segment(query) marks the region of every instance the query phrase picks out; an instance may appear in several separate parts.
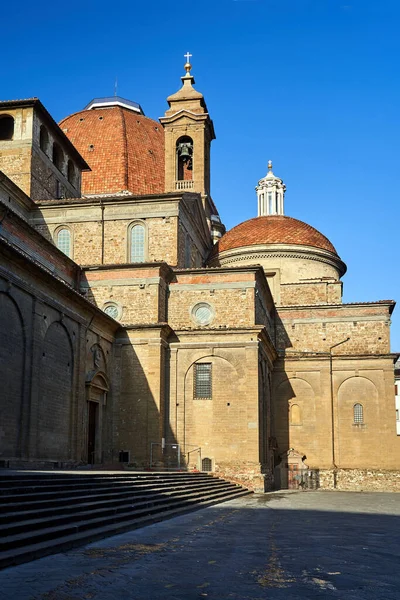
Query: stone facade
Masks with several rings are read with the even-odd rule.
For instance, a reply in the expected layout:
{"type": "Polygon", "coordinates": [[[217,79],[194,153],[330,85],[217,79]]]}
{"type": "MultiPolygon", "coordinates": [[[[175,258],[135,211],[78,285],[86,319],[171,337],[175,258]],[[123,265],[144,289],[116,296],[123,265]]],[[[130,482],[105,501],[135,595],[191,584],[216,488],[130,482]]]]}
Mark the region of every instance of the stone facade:
{"type": "Polygon", "coordinates": [[[90,110],[90,128],[85,126],[85,110],[64,120],[61,131],[37,100],[0,103],[0,114],[14,115],[14,135],[0,143],[0,264],[0,366],[3,385],[0,457],[4,465],[80,465],[89,463],[115,468],[127,463],[133,468],[178,468],[208,470],[261,491],[289,481],[291,469],[299,469],[314,486],[343,489],[383,489],[385,479],[390,489],[398,489],[400,440],[397,436],[389,333],[394,301],[343,304],[341,277],[347,269],[329,240],[309,225],[283,215],[284,183],[270,172],[259,185],[259,215],[226,233],[210,194],[210,143],[216,135],[202,94],[195,90],[188,63],[181,90],[168,98],[169,106],[160,124],[127,112],[130,107],[90,110]],[[90,135],[100,143],[105,124],[116,153],[130,139],[130,152],[115,157],[116,170],[113,175],[101,161],[99,147],[91,148],[90,135]],[[165,156],[153,161],[139,133],[145,126],[157,142],[158,153],[165,138],[165,156]],[[80,195],[81,170],[86,169],[96,149],[95,171],[87,179],[87,187],[98,195],[80,195]],[[68,257],[58,249],[60,230],[68,240],[68,257]],[[56,142],[63,153],[54,157],[45,151],[56,142]],[[126,125],[115,129],[107,125],[108,120],[126,125]],[[135,151],[148,153],[135,163],[135,151]],[[265,204],[274,190],[275,204],[265,204]],[[71,143],[75,139],[84,159],[71,143]],[[157,162],[164,172],[155,172],[157,162]]]}

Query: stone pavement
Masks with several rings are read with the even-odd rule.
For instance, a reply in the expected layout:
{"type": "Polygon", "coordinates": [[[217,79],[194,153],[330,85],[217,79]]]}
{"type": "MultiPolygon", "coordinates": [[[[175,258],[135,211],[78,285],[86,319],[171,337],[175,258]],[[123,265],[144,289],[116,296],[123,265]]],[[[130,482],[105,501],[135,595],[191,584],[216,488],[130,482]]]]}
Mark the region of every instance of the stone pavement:
{"type": "Polygon", "coordinates": [[[312,599],[316,598],[350,600],[399,600],[400,593],[400,494],[332,492],[284,492],[252,496],[238,499],[88,545],[77,549],[0,571],[0,600],[205,600],[312,599]]]}

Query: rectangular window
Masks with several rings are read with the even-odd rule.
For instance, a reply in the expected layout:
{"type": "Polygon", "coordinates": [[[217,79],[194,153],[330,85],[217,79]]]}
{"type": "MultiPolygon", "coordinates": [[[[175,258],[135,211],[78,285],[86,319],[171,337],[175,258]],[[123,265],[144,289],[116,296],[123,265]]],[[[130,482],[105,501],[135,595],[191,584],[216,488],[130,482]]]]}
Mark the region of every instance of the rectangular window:
{"type": "Polygon", "coordinates": [[[212,390],[211,363],[200,363],[194,365],[195,369],[194,374],[194,399],[212,399],[212,390]]]}

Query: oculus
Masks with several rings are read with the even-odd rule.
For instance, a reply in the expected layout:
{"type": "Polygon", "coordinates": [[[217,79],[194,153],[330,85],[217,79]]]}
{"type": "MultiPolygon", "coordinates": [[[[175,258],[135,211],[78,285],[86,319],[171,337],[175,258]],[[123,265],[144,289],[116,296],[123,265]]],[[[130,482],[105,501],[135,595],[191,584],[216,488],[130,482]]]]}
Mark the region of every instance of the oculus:
{"type": "Polygon", "coordinates": [[[211,323],[214,317],[214,309],[210,304],[206,303],[197,303],[192,309],[191,314],[192,318],[195,322],[197,324],[201,326],[205,326],[211,323]]]}

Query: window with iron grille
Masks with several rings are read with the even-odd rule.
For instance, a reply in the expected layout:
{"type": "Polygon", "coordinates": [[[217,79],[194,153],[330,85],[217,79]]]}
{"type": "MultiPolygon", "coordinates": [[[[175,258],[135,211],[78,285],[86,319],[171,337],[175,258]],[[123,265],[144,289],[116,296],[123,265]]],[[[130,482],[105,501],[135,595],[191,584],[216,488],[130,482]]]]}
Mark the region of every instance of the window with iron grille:
{"type": "Polygon", "coordinates": [[[354,414],[354,424],[363,424],[363,408],[362,404],[356,403],[353,408],[354,414]]]}
{"type": "Polygon", "coordinates": [[[194,375],[194,399],[212,399],[212,378],[211,363],[200,363],[194,365],[195,370],[194,375]]]}
{"type": "Polygon", "coordinates": [[[202,461],[202,471],[211,472],[212,470],[212,460],[209,458],[203,458],[202,461]]]}
{"type": "Polygon", "coordinates": [[[145,227],[140,224],[136,224],[131,228],[130,233],[131,238],[130,243],[130,261],[134,263],[145,262],[145,227]]]}

